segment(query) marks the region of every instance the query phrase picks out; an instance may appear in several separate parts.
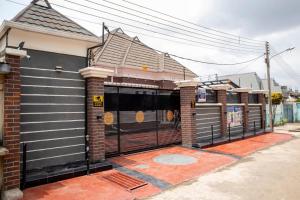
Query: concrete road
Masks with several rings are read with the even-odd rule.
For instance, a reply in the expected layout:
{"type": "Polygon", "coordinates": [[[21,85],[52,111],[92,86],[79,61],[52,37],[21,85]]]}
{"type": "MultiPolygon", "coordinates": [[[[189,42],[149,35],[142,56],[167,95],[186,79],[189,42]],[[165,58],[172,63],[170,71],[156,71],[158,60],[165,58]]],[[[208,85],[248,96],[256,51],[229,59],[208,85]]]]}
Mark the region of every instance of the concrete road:
{"type": "Polygon", "coordinates": [[[257,152],[240,160],[236,163],[232,165],[206,175],[200,177],[195,180],[182,184],[151,198],[153,200],[240,200],[300,200],[300,133],[294,133],[296,138],[290,141],[257,152]]]}

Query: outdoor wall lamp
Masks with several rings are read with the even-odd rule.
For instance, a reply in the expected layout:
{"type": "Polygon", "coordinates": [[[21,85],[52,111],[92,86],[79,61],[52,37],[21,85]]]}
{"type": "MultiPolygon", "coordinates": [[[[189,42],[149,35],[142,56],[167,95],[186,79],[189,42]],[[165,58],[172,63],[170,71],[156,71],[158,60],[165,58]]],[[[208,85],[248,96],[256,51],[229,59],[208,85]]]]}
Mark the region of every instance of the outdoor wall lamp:
{"type": "Polygon", "coordinates": [[[6,74],[10,73],[11,69],[11,66],[8,64],[4,62],[0,62],[0,74],[6,74]]]}
{"type": "Polygon", "coordinates": [[[55,71],[60,72],[61,72],[65,69],[61,66],[55,66],[55,71]]]}

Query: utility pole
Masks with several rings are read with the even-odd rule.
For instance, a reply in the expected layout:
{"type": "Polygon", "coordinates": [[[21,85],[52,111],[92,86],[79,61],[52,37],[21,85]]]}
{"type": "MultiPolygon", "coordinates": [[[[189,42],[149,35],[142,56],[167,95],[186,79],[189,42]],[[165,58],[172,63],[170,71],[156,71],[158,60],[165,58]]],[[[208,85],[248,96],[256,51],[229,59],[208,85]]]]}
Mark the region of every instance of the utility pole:
{"type": "Polygon", "coordinates": [[[265,56],[266,55],[265,61],[267,68],[267,73],[268,89],[269,98],[268,96],[269,113],[269,119],[271,131],[273,131],[273,119],[272,102],[272,92],[271,85],[270,68],[270,60],[269,55],[270,51],[269,46],[269,42],[266,42],[265,46],[266,50],[265,56]]]}

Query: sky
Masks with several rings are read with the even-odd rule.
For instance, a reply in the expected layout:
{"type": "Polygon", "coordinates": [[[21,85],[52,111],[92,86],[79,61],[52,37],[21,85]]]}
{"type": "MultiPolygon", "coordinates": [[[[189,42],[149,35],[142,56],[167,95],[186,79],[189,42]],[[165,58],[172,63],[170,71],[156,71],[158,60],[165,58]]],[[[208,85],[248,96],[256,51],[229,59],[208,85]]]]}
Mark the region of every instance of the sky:
{"type": "MultiPolygon", "coordinates": [[[[294,0],[194,0],[163,0],[127,0],[129,1],[196,24],[214,29],[223,32],[235,35],[236,41],[240,40],[243,45],[243,37],[249,38],[261,41],[268,41],[272,49],[271,55],[291,47],[296,47],[293,51],[284,53],[271,59],[271,75],[276,81],[282,85],[286,85],[294,89],[300,89],[300,54],[300,0],[294,0]]],[[[160,20],[160,22],[165,24],[155,24],[161,29],[126,20],[125,18],[130,18],[150,24],[149,20],[144,22],[142,18],[137,18],[131,15],[118,12],[94,4],[85,0],[73,0],[73,2],[79,3],[93,8],[86,8],[67,1],[69,0],[50,0],[54,8],[72,19],[98,36],[102,34],[101,25],[103,21],[111,30],[116,27],[122,28],[124,32],[131,36],[137,36],[144,43],[151,47],[171,54],[202,61],[222,63],[234,63],[249,60],[257,57],[264,53],[264,43],[250,43],[253,45],[259,45],[259,53],[255,53],[243,51],[229,50],[227,48],[234,44],[226,45],[227,49],[210,46],[200,44],[198,39],[203,37],[200,35],[194,35],[195,31],[199,30],[208,32],[210,36],[221,33],[212,31],[193,25],[156,13],[151,12],[127,3],[123,0],[91,0],[100,4],[117,8],[116,5],[112,5],[109,1],[146,13],[171,21],[172,23],[160,20]],[[184,33],[180,35],[171,31],[169,26],[175,23],[179,24],[184,33]],[[57,6],[58,5],[65,6],[70,9],[74,9],[97,16],[105,17],[106,19],[91,16],[76,12],[57,6]],[[125,23],[143,27],[147,29],[165,34],[163,35],[135,28],[124,24],[125,23]],[[183,41],[177,38],[188,38],[189,41],[183,41]],[[113,14],[122,15],[123,18],[113,16],[113,14]],[[198,43],[190,42],[190,40],[196,41],[197,39],[198,43]],[[189,30],[186,26],[194,28],[189,30]],[[185,31],[184,30],[192,31],[193,33],[185,31]]],[[[232,66],[212,65],[203,64],[175,58],[197,74],[202,80],[213,79],[217,73],[218,76],[230,74],[255,72],[262,78],[266,78],[266,67],[263,57],[250,63],[232,66]]],[[[13,3],[6,0],[0,0],[0,23],[5,19],[9,20],[17,14],[25,6],[13,3]]],[[[31,0],[13,0],[22,4],[29,4],[31,0]]],[[[147,17],[140,13],[131,11],[131,14],[147,17]]],[[[234,37],[226,34],[222,36],[234,37]]],[[[199,34],[204,33],[198,31],[199,34]]],[[[122,8],[118,7],[120,9],[127,10],[122,8]]]]}

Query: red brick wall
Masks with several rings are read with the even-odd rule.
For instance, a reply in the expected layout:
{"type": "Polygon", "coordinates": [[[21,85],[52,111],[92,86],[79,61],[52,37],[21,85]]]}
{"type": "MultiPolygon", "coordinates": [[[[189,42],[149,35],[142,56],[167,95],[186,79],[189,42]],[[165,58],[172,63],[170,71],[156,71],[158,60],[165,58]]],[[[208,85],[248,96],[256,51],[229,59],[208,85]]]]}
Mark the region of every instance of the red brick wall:
{"type": "Polygon", "coordinates": [[[195,109],[194,107],[193,109],[191,105],[194,100],[195,102],[195,87],[182,87],[181,89],[180,87],[180,92],[181,112],[181,119],[182,139],[182,145],[184,146],[191,147],[196,141],[196,120],[195,122],[196,116],[192,113],[196,113],[195,109]]]}
{"type": "Polygon", "coordinates": [[[243,112],[243,120],[245,131],[248,131],[249,124],[248,119],[249,112],[248,101],[249,101],[248,96],[249,96],[247,92],[241,92],[240,95],[241,99],[241,103],[244,103],[245,104],[243,112]]]}
{"type": "Polygon", "coordinates": [[[261,105],[262,104],[261,114],[262,116],[262,128],[265,129],[266,127],[265,128],[266,122],[265,124],[266,116],[266,99],[264,94],[258,94],[258,101],[261,105]]]}
{"type": "Polygon", "coordinates": [[[87,132],[89,136],[89,158],[91,162],[95,162],[102,161],[105,157],[105,136],[104,131],[103,116],[103,112],[104,108],[102,107],[93,107],[93,96],[96,95],[104,95],[104,79],[100,78],[88,78],[86,79],[87,83],[87,112],[88,118],[87,123],[88,129],[87,127],[87,132]],[[102,118],[97,120],[97,116],[102,116],[102,118]]]}
{"type": "Polygon", "coordinates": [[[4,170],[3,174],[4,178],[4,190],[8,190],[14,188],[19,188],[20,184],[20,129],[20,58],[17,56],[6,55],[6,60],[11,66],[11,72],[5,76],[4,85],[4,133],[3,138],[4,146],[8,149],[9,153],[8,155],[4,156],[4,164],[3,166],[4,170]]]}
{"type": "Polygon", "coordinates": [[[227,129],[227,112],[226,114],[227,110],[227,94],[226,90],[218,90],[217,93],[217,97],[218,103],[222,103],[221,110],[221,134],[226,135],[227,129]]]}

